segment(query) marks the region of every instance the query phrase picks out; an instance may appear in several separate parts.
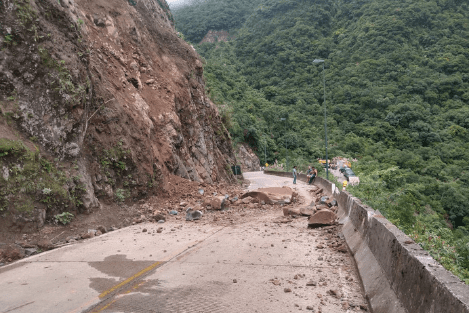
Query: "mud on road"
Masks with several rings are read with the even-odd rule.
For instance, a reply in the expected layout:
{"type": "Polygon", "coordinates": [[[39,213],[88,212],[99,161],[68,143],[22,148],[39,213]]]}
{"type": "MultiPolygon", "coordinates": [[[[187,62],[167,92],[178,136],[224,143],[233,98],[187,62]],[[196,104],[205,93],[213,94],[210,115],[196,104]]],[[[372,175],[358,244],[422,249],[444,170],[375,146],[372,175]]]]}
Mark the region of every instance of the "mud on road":
{"type": "MultiPolygon", "coordinates": [[[[200,221],[192,222],[172,219],[163,224],[153,223],[142,223],[21,261],[0,271],[0,312],[48,312],[275,312],[290,312],[305,311],[329,313],[367,311],[367,306],[355,268],[353,258],[345,251],[336,249],[343,243],[339,225],[312,229],[307,229],[307,218],[282,219],[282,207],[264,205],[256,209],[234,208],[225,211],[207,212],[200,221]]],[[[290,186],[295,188],[300,196],[299,203],[293,203],[292,207],[308,203],[308,186],[300,182],[295,187],[289,179],[264,175],[257,172],[245,175],[252,185],[248,188],[290,186]]]]}

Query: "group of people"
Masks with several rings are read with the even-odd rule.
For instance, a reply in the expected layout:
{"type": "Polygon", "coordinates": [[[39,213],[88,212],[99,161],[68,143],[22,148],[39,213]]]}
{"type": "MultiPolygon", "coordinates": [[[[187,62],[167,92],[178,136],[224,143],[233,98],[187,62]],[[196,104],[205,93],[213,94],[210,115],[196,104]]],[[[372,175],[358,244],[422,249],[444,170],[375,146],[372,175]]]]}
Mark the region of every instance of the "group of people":
{"type": "MultiPolygon", "coordinates": [[[[307,171],[306,174],[308,178],[308,184],[311,185],[315,177],[317,176],[318,172],[316,168],[311,166],[309,166],[307,171]]],[[[294,166],[293,169],[293,175],[294,181],[293,179],[293,184],[296,184],[297,174],[297,166],[294,166]]]]}

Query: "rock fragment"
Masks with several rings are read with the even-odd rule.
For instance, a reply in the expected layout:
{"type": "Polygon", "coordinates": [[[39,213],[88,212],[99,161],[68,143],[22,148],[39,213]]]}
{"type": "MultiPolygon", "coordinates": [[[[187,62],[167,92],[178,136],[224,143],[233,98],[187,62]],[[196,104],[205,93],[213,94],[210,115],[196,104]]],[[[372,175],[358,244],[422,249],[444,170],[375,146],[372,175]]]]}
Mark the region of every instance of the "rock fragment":
{"type": "Polygon", "coordinates": [[[306,208],[301,208],[300,211],[301,215],[305,216],[309,216],[314,215],[315,211],[315,210],[310,208],[304,207],[306,208]]]}
{"type": "Polygon", "coordinates": [[[337,219],[337,215],[333,212],[328,210],[321,210],[316,213],[309,218],[308,223],[309,227],[314,227],[324,225],[333,225],[335,224],[337,219]]]}
{"type": "Polygon", "coordinates": [[[203,215],[203,213],[201,211],[197,210],[193,211],[192,208],[188,208],[186,212],[186,221],[190,221],[199,220],[203,215]]]}

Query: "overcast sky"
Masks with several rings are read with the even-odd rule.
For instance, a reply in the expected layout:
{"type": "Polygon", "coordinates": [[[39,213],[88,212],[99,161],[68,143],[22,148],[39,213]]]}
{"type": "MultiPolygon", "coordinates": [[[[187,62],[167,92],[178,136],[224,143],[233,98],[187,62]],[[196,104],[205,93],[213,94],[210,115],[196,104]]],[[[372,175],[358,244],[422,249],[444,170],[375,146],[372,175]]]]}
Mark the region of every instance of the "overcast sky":
{"type": "Polygon", "coordinates": [[[192,1],[194,0],[166,0],[166,1],[170,7],[175,7],[180,5],[184,3],[187,3],[192,1]]]}

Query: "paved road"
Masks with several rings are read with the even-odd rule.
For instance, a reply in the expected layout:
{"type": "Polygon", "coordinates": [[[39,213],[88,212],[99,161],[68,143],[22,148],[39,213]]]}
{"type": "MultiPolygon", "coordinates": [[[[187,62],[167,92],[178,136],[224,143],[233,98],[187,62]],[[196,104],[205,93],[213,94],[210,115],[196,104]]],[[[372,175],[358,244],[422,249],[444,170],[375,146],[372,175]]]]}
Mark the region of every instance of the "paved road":
{"type": "MultiPolygon", "coordinates": [[[[275,223],[281,212],[267,213],[263,212],[246,223],[225,227],[213,225],[164,223],[165,231],[160,234],[156,233],[159,224],[142,224],[123,229],[73,245],[38,255],[0,269],[0,313],[124,312],[270,312],[277,313],[304,311],[308,306],[324,313],[349,312],[359,310],[358,304],[365,303],[351,257],[326,247],[336,236],[331,229],[306,229],[306,219],[295,219],[290,223],[275,223]],[[317,286],[305,286],[311,280],[317,286]]],[[[290,185],[292,180],[256,173],[245,173],[246,178],[252,182],[251,188],[290,185]]],[[[305,189],[304,183],[298,182],[297,189],[305,189]]]]}

